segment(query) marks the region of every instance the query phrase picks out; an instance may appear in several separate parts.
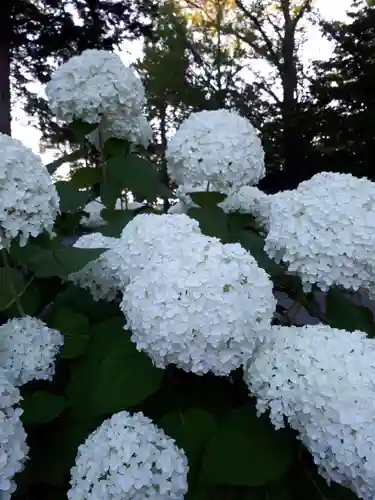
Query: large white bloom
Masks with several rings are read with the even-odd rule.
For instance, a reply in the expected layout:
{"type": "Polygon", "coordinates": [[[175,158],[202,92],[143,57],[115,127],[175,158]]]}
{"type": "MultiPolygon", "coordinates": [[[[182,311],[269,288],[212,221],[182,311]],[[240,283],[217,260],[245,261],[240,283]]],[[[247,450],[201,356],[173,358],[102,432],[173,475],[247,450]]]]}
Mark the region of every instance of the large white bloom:
{"type": "Polygon", "coordinates": [[[373,290],[375,286],[375,255],[373,250],[375,243],[375,184],[364,178],[360,179],[348,174],[341,174],[324,172],[316,175],[308,181],[301,183],[296,190],[283,192],[271,197],[268,225],[268,233],[265,243],[265,249],[269,256],[285,263],[290,271],[299,274],[308,292],[314,283],[324,292],[334,285],[338,285],[348,289],[357,290],[361,287],[373,290]]]}
{"type": "MultiPolygon", "coordinates": [[[[107,207],[101,202],[100,196],[98,198],[88,203],[84,208],[84,211],[89,215],[85,215],[81,218],[80,223],[83,227],[90,228],[95,228],[107,225],[108,224],[106,220],[101,217],[101,211],[107,207]]],[[[127,202],[121,199],[117,199],[115,206],[115,210],[136,210],[143,207],[144,205],[143,203],[135,202],[127,202]]]]}
{"type": "Polygon", "coordinates": [[[20,237],[20,244],[24,246],[30,236],[35,237],[44,231],[51,233],[57,215],[59,211],[59,199],[50,175],[42,163],[41,159],[19,141],[0,133],[0,249],[8,246],[13,238],[20,237]]]}
{"type": "Polygon", "coordinates": [[[132,116],[140,114],[145,101],[145,94],[143,84],[131,68],[124,65],[118,55],[104,50],[90,49],[77,56],[73,57],[57,69],[46,86],[46,92],[51,110],[55,113],[58,118],[70,122],[75,119],[81,119],[90,123],[99,123],[104,115],[107,118],[120,115],[132,116]]]}
{"type": "Polygon", "coordinates": [[[260,414],[270,409],[270,418],[276,428],[284,427],[284,416],[292,428],[298,431],[300,439],[310,451],[321,473],[328,482],[332,480],[351,488],[361,499],[372,500],[375,494],[375,437],[374,433],[375,417],[375,340],[366,338],[366,334],[358,331],[352,333],[322,325],[309,325],[302,327],[273,327],[264,344],[249,363],[245,372],[245,379],[252,393],[258,397],[257,406],[260,414]]]}
{"type": "Polygon", "coordinates": [[[44,322],[39,319],[28,316],[18,318],[13,318],[6,323],[0,326],[0,366],[7,370],[9,379],[17,386],[22,385],[32,380],[51,380],[55,372],[55,360],[60,348],[63,344],[63,338],[59,331],[47,327],[44,322]]]}
{"type": "Polygon", "coordinates": [[[99,233],[91,233],[81,237],[75,242],[74,247],[90,249],[95,248],[103,248],[108,250],[100,255],[98,258],[90,262],[78,271],[69,275],[69,279],[83,288],[88,289],[95,300],[103,299],[110,301],[114,300],[118,292],[121,281],[118,273],[122,263],[118,260],[122,257],[112,249],[119,243],[119,238],[106,237],[99,233]]]}
{"type": "Polygon", "coordinates": [[[257,342],[269,328],[276,304],[273,294],[273,285],[265,271],[259,267],[253,257],[238,244],[222,244],[213,238],[200,236],[200,240],[181,256],[180,246],[169,256],[151,263],[125,290],[121,307],[127,320],[127,326],[132,332],[132,341],[136,343],[138,349],[146,352],[158,367],[163,368],[170,364],[174,364],[186,371],[202,374],[211,371],[218,375],[226,375],[241,365],[252,353],[257,342]]]}
{"type": "Polygon", "coordinates": [[[164,214],[160,215],[152,214],[139,214],[127,224],[122,232],[116,251],[122,255],[121,266],[121,277],[127,276],[129,279],[139,274],[150,262],[165,256],[174,256],[179,255],[182,257],[185,253],[189,253],[198,246],[197,238],[201,238],[201,234],[198,222],[184,214],[164,214]]]}
{"type": "Polygon", "coordinates": [[[226,192],[231,188],[236,188],[249,184],[256,184],[265,174],[264,153],[260,139],[255,129],[247,119],[242,117],[235,112],[222,109],[215,111],[203,111],[191,114],[181,125],[169,142],[166,154],[169,175],[178,185],[189,184],[195,186],[211,184],[214,190],[226,192]]]}
{"type": "Polygon", "coordinates": [[[98,429],[93,432],[79,448],[75,465],[71,471],[71,488],[68,492],[68,500],[116,500],[120,499],[133,500],[182,500],[187,492],[187,474],[189,469],[186,456],[164,432],[153,424],[151,420],[141,413],[130,414],[124,410],[105,420],[98,429]]]}
{"type": "Polygon", "coordinates": [[[21,399],[19,391],[8,379],[7,374],[4,370],[0,369],[0,498],[3,500],[9,500],[16,489],[16,485],[13,479],[16,473],[22,471],[29,449],[26,443],[26,434],[20,419],[23,410],[16,408],[11,407],[17,404],[21,399]]]}

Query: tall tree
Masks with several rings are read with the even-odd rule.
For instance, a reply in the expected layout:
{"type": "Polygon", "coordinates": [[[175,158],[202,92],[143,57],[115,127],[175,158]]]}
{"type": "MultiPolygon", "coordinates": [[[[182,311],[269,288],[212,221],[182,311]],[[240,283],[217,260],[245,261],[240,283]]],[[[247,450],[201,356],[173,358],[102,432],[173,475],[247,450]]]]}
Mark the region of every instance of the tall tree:
{"type": "Polygon", "coordinates": [[[333,56],[327,61],[316,64],[317,79],[312,86],[315,116],[311,123],[319,125],[314,129],[315,142],[318,151],[316,161],[322,168],[343,172],[351,172],[359,176],[367,176],[375,181],[375,139],[372,131],[375,114],[375,97],[373,93],[373,83],[375,79],[375,61],[374,57],[375,37],[375,6],[367,5],[362,2],[354,2],[352,12],[348,13],[349,21],[344,23],[321,23],[322,29],[334,42],[335,46],[333,56]]]}
{"type": "Polygon", "coordinates": [[[150,33],[150,19],[157,4],[152,0],[124,0],[118,1],[98,0],[6,0],[2,3],[0,22],[0,64],[1,74],[0,81],[1,131],[9,134],[11,110],[9,95],[11,85],[14,96],[28,99],[28,110],[40,113],[42,127],[48,123],[45,106],[39,107],[40,101],[32,100],[26,84],[34,79],[45,84],[56,64],[63,61],[87,48],[102,48],[110,50],[119,45],[124,39],[150,33]]]}

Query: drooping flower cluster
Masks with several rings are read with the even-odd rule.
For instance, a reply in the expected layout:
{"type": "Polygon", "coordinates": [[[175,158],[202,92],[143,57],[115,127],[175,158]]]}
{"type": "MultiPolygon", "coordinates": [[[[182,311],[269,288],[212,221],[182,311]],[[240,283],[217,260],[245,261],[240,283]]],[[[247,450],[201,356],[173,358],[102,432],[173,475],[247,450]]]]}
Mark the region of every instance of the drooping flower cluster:
{"type": "MultiPolygon", "coordinates": [[[[94,200],[90,202],[84,207],[84,212],[88,214],[81,217],[80,223],[83,227],[90,228],[97,228],[108,224],[106,220],[102,218],[101,213],[102,210],[105,209],[105,205],[101,201],[100,196],[94,200]]],[[[117,199],[115,206],[115,210],[136,210],[144,206],[144,204],[136,202],[127,202],[121,199],[117,199]]]]}
{"type": "Polygon", "coordinates": [[[76,119],[81,119],[89,123],[100,123],[103,116],[108,120],[116,119],[120,116],[133,117],[139,115],[145,102],[145,94],[142,82],[135,74],[131,68],[125,66],[118,55],[104,50],[91,49],[71,58],[54,72],[46,87],[46,93],[49,100],[49,105],[57,118],[70,122],[76,119]]]}
{"type": "Polygon", "coordinates": [[[132,331],[132,338],[138,349],[146,352],[158,367],[164,368],[169,364],[174,364],[186,371],[202,374],[211,371],[218,375],[227,375],[242,364],[252,353],[256,345],[269,328],[276,304],[273,295],[273,285],[265,271],[258,266],[254,258],[238,244],[223,244],[214,238],[209,238],[201,235],[192,246],[181,253],[181,245],[169,249],[170,255],[152,260],[137,277],[132,280],[124,292],[121,308],[127,319],[127,325],[132,331]]]}
{"type": "Polygon", "coordinates": [[[52,233],[52,229],[59,210],[59,199],[50,175],[42,163],[40,157],[36,155],[19,141],[0,133],[0,249],[8,247],[11,241],[19,235],[21,247],[25,245],[30,236],[35,237],[45,231],[52,233]]]}
{"type": "Polygon", "coordinates": [[[117,116],[113,117],[109,120],[104,117],[99,128],[90,133],[87,138],[97,149],[100,149],[102,141],[106,141],[111,138],[124,139],[135,145],[142,145],[143,147],[147,147],[152,137],[152,127],[143,115],[139,115],[132,117],[130,117],[126,116],[117,116]]]}
{"type": "Polygon", "coordinates": [[[245,378],[250,390],[258,399],[257,408],[261,414],[270,409],[270,418],[276,428],[284,427],[284,416],[292,428],[298,431],[300,439],[310,451],[319,470],[328,482],[332,480],[351,488],[361,499],[372,500],[375,489],[374,469],[375,465],[375,340],[366,338],[366,334],[358,331],[352,333],[322,325],[310,325],[302,327],[274,327],[267,338],[245,370],[245,378]]]}
{"type": "Polygon", "coordinates": [[[27,458],[29,449],[26,443],[26,434],[21,421],[22,409],[13,406],[18,404],[21,398],[19,391],[9,380],[5,370],[0,369],[0,498],[3,500],[9,500],[16,489],[16,485],[13,477],[24,468],[24,463],[27,458]]]}
{"type": "Polygon", "coordinates": [[[110,301],[115,299],[122,281],[119,274],[121,267],[121,256],[114,249],[119,242],[119,238],[106,237],[99,233],[91,233],[80,237],[73,246],[77,248],[103,248],[109,250],[104,252],[96,259],[90,262],[78,271],[69,275],[69,279],[78,285],[89,290],[93,298],[96,300],[104,299],[110,301]]]}
{"type": "Polygon", "coordinates": [[[186,457],[183,451],[178,448],[173,440],[166,436],[164,432],[153,424],[151,420],[141,413],[130,414],[123,410],[104,421],[99,428],[94,431],[79,448],[75,465],[71,471],[71,487],[68,493],[68,500],[116,500],[120,499],[135,500],[182,500],[187,492],[187,474],[189,469],[186,457]]]}
{"type": "Polygon", "coordinates": [[[169,142],[166,153],[169,176],[179,185],[187,184],[192,186],[209,185],[215,190],[225,192],[232,188],[236,188],[249,184],[255,184],[265,175],[264,154],[260,139],[256,131],[249,121],[232,111],[222,109],[215,111],[203,111],[191,114],[181,125],[169,142]]]}
{"type": "Polygon", "coordinates": [[[63,343],[63,338],[59,331],[46,326],[44,322],[37,318],[27,316],[19,318],[14,318],[9,320],[4,324],[0,326],[0,366],[7,371],[9,380],[17,387],[22,385],[32,380],[51,380],[55,372],[55,359],[63,343]]]}
{"type": "Polygon", "coordinates": [[[289,271],[297,273],[303,281],[306,291],[310,290],[312,284],[316,284],[321,290],[326,291],[332,286],[338,285],[350,290],[357,290],[361,287],[371,290],[375,289],[375,259],[373,250],[375,241],[375,184],[364,178],[360,179],[348,174],[343,174],[323,172],[316,175],[308,181],[301,183],[296,190],[274,195],[271,200],[265,249],[270,256],[287,264],[289,271]]]}

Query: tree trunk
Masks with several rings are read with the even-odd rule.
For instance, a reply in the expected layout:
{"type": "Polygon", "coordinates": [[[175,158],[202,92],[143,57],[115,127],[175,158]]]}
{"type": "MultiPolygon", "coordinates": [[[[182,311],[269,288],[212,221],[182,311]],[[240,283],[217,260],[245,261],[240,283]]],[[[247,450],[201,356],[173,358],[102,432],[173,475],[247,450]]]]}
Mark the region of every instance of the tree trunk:
{"type": "Polygon", "coordinates": [[[11,135],[11,105],[10,82],[10,58],[11,26],[11,0],[4,0],[4,2],[0,9],[0,91],[0,132],[4,134],[11,135]]]}

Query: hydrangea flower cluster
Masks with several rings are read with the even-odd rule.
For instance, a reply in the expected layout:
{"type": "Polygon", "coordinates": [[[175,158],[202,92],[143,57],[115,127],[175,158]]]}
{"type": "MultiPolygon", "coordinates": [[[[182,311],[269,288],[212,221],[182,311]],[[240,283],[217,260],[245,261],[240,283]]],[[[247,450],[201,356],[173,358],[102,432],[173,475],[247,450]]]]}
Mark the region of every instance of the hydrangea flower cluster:
{"type": "Polygon", "coordinates": [[[166,153],[168,172],[171,178],[179,185],[189,184],[193,186],[210,185],[213,190],[223,192],[249,184],[256,184],[265,174],[264,153],[260,139],[255,129],[249,121],[232,111],[222,109],[215,111],[203,111],[191,114],[181,125],[169,142],[166,153]]]}
{"type": "Polygon", "coordinates": [[[99,233],[91,233],[80,237],[73,246],[77,248],[84,248],[88,249],[93,248],[108,249],[108,251],[102,253],[99,258],[91,262],[75,273],[69,274],[69,279],[83,288],[88,289],[95,300],[103,299],[110,301],[115,299],[122,281],[118,273],[121,268],[121,256],[114,249],[119,242],[119,238],[106,237],[99,233]]]}
{"type": "Polygon", "coordinates": [[[16,489],[16,485],[13,477],[24,468],[24,462],[26,461],[29,449],[26,442],[26,434],[20,419],[22,412],[21,408],[14,407],[21,399],[20,392],[9,380],[5,370],[0,369],[0,498],[3,500],[9,500],[16,489]]]}
{"type": "Polygon", "coordinates": [[[375,489],[375,480],[373,472],[375,465],[375,340],[367,338],[365,333],[358,331],[352,333],[322,325],[310,325],[302,327],[274,327],[245,370],[245,379],[251,392],[257,396],[259,414],[270,410],[270,418],[276,428],[284,427],[284,416],[292,428],[298,431],[301,440],[311,453],[321,473],[328,482],[332,480],[351,488],[361,499],[372,500],[375,489]]]}
{"type": "Polygon", "coordinates": [[[55,359],[63,343],[63,337],[58,330],[52,329],[46,326],[44,322],[37,318],[26,316],[19,318],[14,318],[9,320],[4,324],[0,326],[0,366],[7,371],[8,377],[13,384],[18,387],[32,380],[51,380],[55,372],[55,359]]]}
{"type": "Polygon", "coordinates": [[[164,432],[153,424],[151,420],[141,413],[130,414],[125,410],[104,421],[100,427],[93,432],[79,448],[75,465],[71,471],[71,487],[68,493],[68,500],[112,500],[124,499],[133,500],[182,500],[187,492],[187,474],[189,469],[187,459],[183,451],[178,448],[173,440],[166,436],[164,432]]]}
{"type": "Polygon", "coordinates": [[[336,285],[356,291],[361,287],[371,290],[375,288],[375,259],[373,250],[375,242],[375,184],[364,178],[360,179],[348,174],[343,174],[323,172],[316,175],[308,181],[301,183],[296,190],[275,195],[271,198],[265,249],[269,256],[287,264],[289,272],[297,273],[301,278],[306,291],[310,291],[312,284],[316,284],[321,290],[326,291],[332,286],[336,285]]]}
{"type": "Polygon", "coordinates": [[[27,244],[29,236],[36,237],[44,231],[51,233],[53,228],[56,217],[59,212],[59,198],[51,177],[41,161],[40,157],[36,155],[19,141],[4,134],[0,134],[0,248],[7,248],[12,240],[19,235],[21,247],[27,244]]]}
{"type": "Polygon", "coordinates": [[[110,122],[112,117],[116,119],[120,116],[132,117],[140,115],[145,101],[145,94],[143,84],[131,68],[125,66],[118,55],[104,50],[90,49],[77,56],[73,57],[59,67],[53,74],[46,86],[46,93],[49,100],[49,105],[57,118],[70,122],[76,119],[81,119],[89,123],[100,123],[104,115],[110,122]]]}
{"type": "Polygon", "coordinates": [[[99,127],[87,136],[88,140],[98,149],[100,149],[100,141],[106,141],[111,138],[125,139],[135,145],[142,145],[143,147],[147,147],[152,137],[152,127],[143,115],[139,115],[132,117],[125,116],[113,117],[109,120],[104,117],[99,127]]]}
{"type": "Polygon", "coordinates": [[[186,371],[202,374],[210,371],[218,375],[227,375],[242,364],[252,353],[257,343],[269,328],[276,304],[273,294],[273,285],[265,271],[258,266],[254,258],[238,244],[223,244],[218,240],[201,235],[189,252],[185,250],[182,257],[179,245],[166,257],[152,261],[137,277],[132,280],[124,292],[121,308],[127,319],[127,326],[132,332],[132,340],[139,350],[146,351],[157,367],[164,368],[169,364],[174,364],[186,371]]]}
{"type": "MultiPolygon", "coordinates": [[[[84,212],[88,214],[81,217],[80,223],[83,227],[88,228],[97,228],[108,224],[106,220],[101,217],[101,211],[106,207],[101,201],[100,196],[94,200],[89,202],[84,208],[84,212]]],[[[115,205],[115,210],[136,210],[143,207],[144,204],[136,202],[127,202],[126,204],[124,200],[118,199],[115,205]]]]}
{"type": "Polygon", "coordinates": [[[164,256],[177,255],[184,255],[192,249],[198,244],[196,240],[201,237],[201,234],[198,222],[184,214],[165,214],[161,215],[153,214],[139,214],[127,224],[122,232],[116,251],[122,255],[121,262],[121,277],[127,277],[128,280],[137,275],[149,264],[150,260],[154,261],[164,256]]]}

